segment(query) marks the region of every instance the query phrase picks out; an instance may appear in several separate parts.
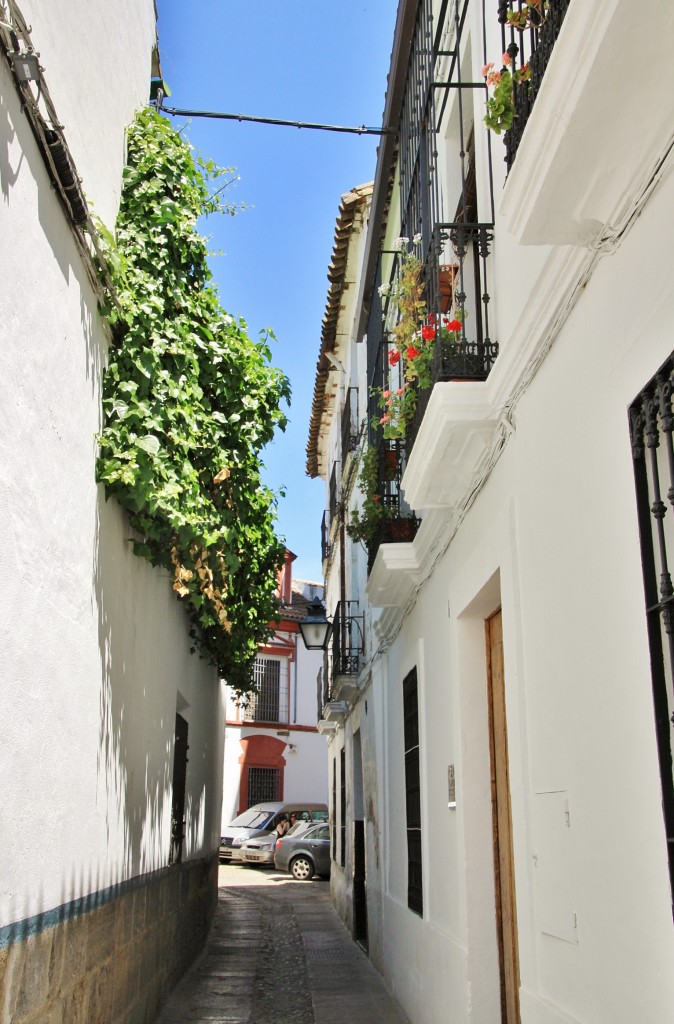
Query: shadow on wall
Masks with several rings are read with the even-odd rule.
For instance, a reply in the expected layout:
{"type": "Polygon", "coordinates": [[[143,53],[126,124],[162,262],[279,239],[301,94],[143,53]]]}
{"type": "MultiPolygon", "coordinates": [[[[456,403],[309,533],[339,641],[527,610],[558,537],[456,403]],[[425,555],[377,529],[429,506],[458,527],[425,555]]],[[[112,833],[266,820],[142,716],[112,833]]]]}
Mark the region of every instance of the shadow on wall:
{"type": "MultiPolygon", "coordinates": [[[[94,589],[98,613],[98,639],[101,673],[99,707],[98,791],[106,805],[106,837],[108,857],[126,879],[167,866],[171,844],[171,811],[176,700],[180,654],[189,673],[204,676],[204,663],[187,652],[187,624],[175,604],[168,577],[132,553],[128,540],[130,529],[126,515],[113,499],[105,501],[102,487],[98,488],[94,589]]],[[[189,742],[185,807],[186,830],[182,858],[203,850],[215,796],[207,787],[209,757],[213,759],[215,743],[199,743],[192,726],[187,737],[189,742]]],[[[191,726],[191,709],[181,711],[191,726]]]]}

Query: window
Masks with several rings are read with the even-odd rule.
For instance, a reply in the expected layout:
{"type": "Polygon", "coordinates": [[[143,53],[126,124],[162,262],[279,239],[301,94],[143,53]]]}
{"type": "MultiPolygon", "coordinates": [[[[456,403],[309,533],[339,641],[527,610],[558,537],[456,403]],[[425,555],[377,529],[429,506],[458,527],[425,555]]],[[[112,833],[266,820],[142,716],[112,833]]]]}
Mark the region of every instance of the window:
{"type": "Polygon", "coordinates": [[[345,755],[345,749],[342,748],[340,756],[340,863],[343,868],[345,866],[346,850],[346,778],[345,755]]]}
{"type": "Polygon", "coordinates": [[[408,856],[408,907],[419,915],[423,914],[422,860],[420,769],[419,743],[418,693],[416,668],[406,676],[403,685],[404,739],[407,842],[408,856]]]}
{"type": "Polygon", "coordinates": [[[188,723],[182,715],[176,713],[175,726],[172,795],[171,828],[171,844],[169,858],[169,864],[182,862],[183,844],[185,829],[185,802],[188,742],[188,723]]]}
{"type": "Polygon", "coordinates": [[[674,899],[674,785],[671,732],[674,721],[674,586],[670,570],[674,561],[674,410],[672,406],[672,394],[674,387],[674,355],[672,355],[633,403],[630,409],[630,427],[635,479],[645,598],[645,606],[650,652],[652,688],[662,791],[662,802],[669,857],[671,891],[674,899]]]}
{"type": "Polygon", "coordinates": [[[337,831],[335,819],[336,818],[337,798],[337,759],[333,757],[332,791],[332,808],[333,820],[332,843],[332,858],[336,863],[337,859],[337,831]]]}
{"type": "Polygon", "coordinates": [[[260,803],[271,801],[276,801],[280,799],[280,772],[278,768],[250,767],[248,773],[248,806],[252,807],[260,803]]]}
{"type": "Polygon", "coordinates": [[[288,664],[286,659],[258,656],[255,660],[253,670],[253,679],[255,691],[242,713],[243,721],[287,722],[289,709],[288,681],[289,682],[288,664]]]}

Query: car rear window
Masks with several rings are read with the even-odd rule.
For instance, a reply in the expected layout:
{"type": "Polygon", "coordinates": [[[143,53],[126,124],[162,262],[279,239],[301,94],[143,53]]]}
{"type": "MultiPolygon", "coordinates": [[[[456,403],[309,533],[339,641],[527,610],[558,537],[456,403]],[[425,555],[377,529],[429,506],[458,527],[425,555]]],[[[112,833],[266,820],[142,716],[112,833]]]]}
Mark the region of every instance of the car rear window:
{"type": "Polygon", "coordinates": [[[322,825],[311,829],[307,833],[307,838],[316,839],[329,839],[330,835],[330,830],[328,825],[322,825]]]}

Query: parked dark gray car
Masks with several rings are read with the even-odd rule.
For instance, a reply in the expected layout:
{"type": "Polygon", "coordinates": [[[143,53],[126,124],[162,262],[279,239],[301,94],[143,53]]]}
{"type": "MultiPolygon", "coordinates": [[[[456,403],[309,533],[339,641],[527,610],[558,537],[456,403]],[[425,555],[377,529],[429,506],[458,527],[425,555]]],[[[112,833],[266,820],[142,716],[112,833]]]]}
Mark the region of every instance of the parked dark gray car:
{"type": "Polygon", "coordinates": [[[274,857],[274,863],[277,870],[288,871],[298,880],[309,880],[316,874],[326,877],[330,876],[330,827],[326,824],[311,827],[299,835],[286,835],[277,841],[274,857]]]}

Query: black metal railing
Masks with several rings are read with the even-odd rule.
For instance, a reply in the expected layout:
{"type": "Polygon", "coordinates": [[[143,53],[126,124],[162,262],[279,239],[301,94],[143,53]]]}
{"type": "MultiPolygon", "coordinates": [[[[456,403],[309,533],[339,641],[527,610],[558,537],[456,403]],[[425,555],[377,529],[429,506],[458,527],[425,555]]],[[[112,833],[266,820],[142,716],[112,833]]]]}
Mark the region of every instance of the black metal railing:
{"type": "Polygon", "coordinates": [[[342,461],[344,462],[348,453],[353,451],[357,448],[359,437],[358,406],[358,387],[349,387],[346,392],[341,421],[341,441],[342,461]]]}
{"type": "Polygon", "coordinates": [[[540,89],[545,72],[571,0],[540,0],[536,2],[520,0],[499,0],[498,19],[501,25],[503,52],[508,54],[512,61],[511,72],[516,80],[517,72],[527,64],[531,75],[526,81],[514,81],[513,96],[515,115],[512,126],[504,135],[506,152],[505,159],[508,171],[511,169],[529,117],[540,89]]]}
{"type": "Polygon", "coordinates": [[[372,569],[378,550],[382,543],[396,543],[413,541],[421,522],[404,500],[401,488],[401,482],[406,460],[406,446],[403,440],[382,439],[377,447],[378,457],[378,493],[383,515],[372,538],[368,544],[368,572],[372,569]]]}
{"type": "Polygon", "coordinates": [[[331,644],[332,660],[332,677],[348,675],[357,675],[360,669],[364,643],[363,624],[362,617],[355,614],[358,605],[357,601],[338,602],[334,614],[331,644]]]}
{"type": "Polygon", "coordinates": [[[333,464],[329,484],[329,509],[330,525],[337,519],[339,508],[339,463],[335,461],[333,464]]]}
{"type": "Polygon", "coordinates": [[[674,583],[672,577],[674,556],[674,353],[635,400],[630,409],[630,429],[635,478],[645,600],[645,611],[650,651],[650,668],[662,791],[662,803],[668,847],[671,889],[674,902],[674,779],[672,775],[674,708],[674,583]]]}
{"type": "Polygon", "coordinates": [[[330,514],[328,510],[324,510],[321,522],[321,551],[322,561],[324,562],[328,560],[331,554],[330,531],[330,514]]]}
{"type": "Polygon", "coordinates": [[[429,388],[417,390],[417,400],[414,416],[406,435],[408,455],[412,449],[435,383],[447,381],[485,381],[494,365],[500,346],[490,338],[488,261],[493,234],[493,225],[460,221],[436,225],[424,268],[427,323],[435,329],[435,349],[430,369],[431,383],[429,388]],[[462,327],[450,331],[449,326],[458,322],[462,327]]]}

